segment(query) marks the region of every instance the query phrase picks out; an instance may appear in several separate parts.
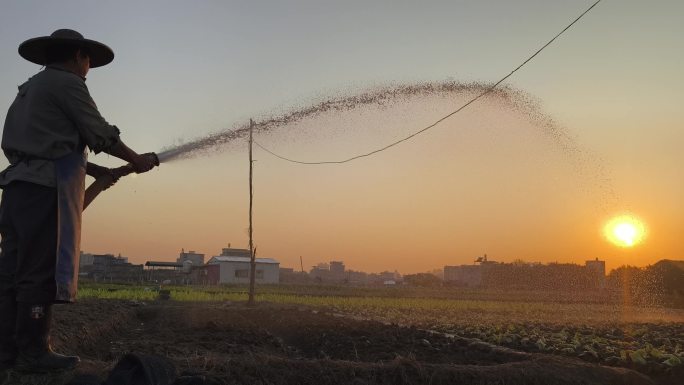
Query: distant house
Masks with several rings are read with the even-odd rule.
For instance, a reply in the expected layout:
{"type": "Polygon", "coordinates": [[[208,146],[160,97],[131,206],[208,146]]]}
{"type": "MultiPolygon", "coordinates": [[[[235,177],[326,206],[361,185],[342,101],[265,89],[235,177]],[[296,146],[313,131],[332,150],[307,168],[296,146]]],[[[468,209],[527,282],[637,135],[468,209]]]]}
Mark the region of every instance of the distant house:
{"type": "Polygon", "coordinates": [[[231,249],[230,244],[228,248],[223,248],[222,251],[221,256],[245,257],[249,258],[250,256],[250,252],[248,249],[232,248],[231,249]]]}
{"type": "Polygon", "coordinates": [[[595,281],[599,288],[604,289],[606,286],[606,274],[605,261],[600,260],[597,258],[594,260],[590,260],[585,262],[585,266],[589,271],[594,273],[595,277],[595,281]]]}
{"type": "Polygon", "coordinates": [[[185,252],[185,250],[182,250],[177,261],[178,263],[185,264],[185,262],[191,262],[192,266],[198,267],[204,265],[204,259],[205,255],[200,253],[196,253],[195,251],[191,251],[185,252]]]}
{"type": "Polygon", "coordinates": [[[332,280],[333,279],[337,281],[341,281],[346,279],[345,268],[345,264],[341,261],[331,261],[329,265],[329,269],[332,280]]]}
{"type": "Polygon", "coordinates": [[[146,269],[145,272],[147,281],[154,282],[158,282],[160,283],[165,282],[175,284],[186,284],[186,277],[181,274],[181,270],[184,264],[178,262],[156,261],[147,261],[145,264],[146,269]]]}
{"type": "Polygon", "coordinates": [[[79,265],[82,269],[85,266],[92,266],[94,262],[94,255],[90,253],[84,253],[83,251],[80,252],[79,265]]]}
{"type": "MultiPolygon", "coordinates": [[[[228,256],[223,255],[212,257],[206,264],[210,266],[219,265],[219,276],[218,283],[223,284],[228,284],[249,283],[250,263],[250,258],[247,256],[228,256]]],[[[279,283],[279,262],[273,259],[267,258],[256,258],[255,281],[262,284],[275,284],[279,283]]],[[[249,250],[246,254],[249,255],[249,250]]]]}
{"type": "Polygon", "coordinates": [[[79,262],[80,269],[79,276],[92,279],[96,281],[123,282],[140,282],[143,278],[143,265],[134,265],[128,262],[128,258],[111,254],[98,254],[80,253],[81,258],[79,262]]]}
{"type": "Polygon", "coordinates": [[[605,261],[596,259],[586,262],[585,266],[574,264],[566,264],[552,263],[548,264],[534,263],[526,263],[522,261],[510,263],[499,263],[487,260],[486,255],[477,259],[474,265],[444,266],[444,282],[461,286],[506,289],[541,290],[592,290],[605,288],[605,261]]]}
{"type": "Polygon", "coordinates": [[[482,265],[462,265],[460,266],[444,266],[444,281],[452,283],[460,286],[477,287],[481,285],[482,281],[482,265]]]}

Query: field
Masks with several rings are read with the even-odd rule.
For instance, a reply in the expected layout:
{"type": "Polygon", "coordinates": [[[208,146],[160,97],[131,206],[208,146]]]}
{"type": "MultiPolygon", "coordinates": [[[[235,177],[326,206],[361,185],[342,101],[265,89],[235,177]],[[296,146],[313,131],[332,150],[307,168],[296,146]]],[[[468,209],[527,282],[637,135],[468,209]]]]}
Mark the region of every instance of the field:
{"type": "MultiPolygon", "coordinates": [[[[171,300],[158,300],[158,287],[86,285],[81,288],[79,304],[59,307],[53,341],[59,350],[80,354],[85,360],[78,371],[94,373],[103,379],[119,357],[128,351],[169,357],[181,374],[202,375],[206,384],[537,384],[676,384],[684,375],[684,309],[630,306],[617,299],[593,294],[485,292],[452,289],[364,288],[310,286],[284,286],[260,287],[256,307],[246,307],[244,287],[201,288],[169,287],[171,300]]],[[[66,384],[70,375],[51,377],[13,375],[12,382],[22,384],[66,384]]]]}

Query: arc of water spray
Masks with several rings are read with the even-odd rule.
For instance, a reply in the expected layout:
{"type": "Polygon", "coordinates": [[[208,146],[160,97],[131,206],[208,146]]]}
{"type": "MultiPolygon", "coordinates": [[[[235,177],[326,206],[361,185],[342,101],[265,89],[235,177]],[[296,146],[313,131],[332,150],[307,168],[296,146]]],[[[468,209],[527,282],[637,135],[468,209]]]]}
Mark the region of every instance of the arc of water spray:
{"type": "MultiPolygon", "coordinates": [[[[408,136],[376,150],[342,160],[333,161],[305,162],[287,158],[279,155],[255,141],[254,144],[271,154],[283,160],[300,164],[336,164],[349,162],[360,158],[367,157],[393,147],[426,131],[452,116],[486,95],[497,94],[505,98],[515,96],[517,90],[499,86],[507,79],[529,62],[602,1],[597,0],[578,17],[508,74],[492,85],[487,85],[479,83],[464,83],[451,82],[402,85],[363,93],[338,99],[329,100],[279,116],[269,118],[256,123],[254,127],[255,131],[267,131],[275,127],[281,126],[295,122],[311,116],[330,111],[346,111],[363,105],[380,104],[406,96],[456,92],[477,92],[476,96],[456,110],[438,120],[426,127],[408,136]]],[[[185,158],[224,144],[247,135],[250,128],[246,125],[242,125],[233,130],[220,132],[171,148],[163,150],[158,154],[160,162],[167,162],[178,159],[185,158]]]]}

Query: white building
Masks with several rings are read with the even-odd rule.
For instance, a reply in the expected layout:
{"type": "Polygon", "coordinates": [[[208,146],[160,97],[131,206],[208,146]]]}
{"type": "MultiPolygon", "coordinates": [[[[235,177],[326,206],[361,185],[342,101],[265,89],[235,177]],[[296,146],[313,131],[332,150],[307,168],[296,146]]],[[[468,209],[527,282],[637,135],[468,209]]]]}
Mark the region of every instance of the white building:
{"type": "MultiPolygon", "coordinates": [[[[215,256],[208,261],[207,265],[219,265],[219,284],[249,283],[250,263],[250,258],[242,256],[215,256]]],[[[255,279],[257,283],[266,284],[275,284],[279,283],[279,262],[269,258],[256,258],[256,264],[255,279]]]]}

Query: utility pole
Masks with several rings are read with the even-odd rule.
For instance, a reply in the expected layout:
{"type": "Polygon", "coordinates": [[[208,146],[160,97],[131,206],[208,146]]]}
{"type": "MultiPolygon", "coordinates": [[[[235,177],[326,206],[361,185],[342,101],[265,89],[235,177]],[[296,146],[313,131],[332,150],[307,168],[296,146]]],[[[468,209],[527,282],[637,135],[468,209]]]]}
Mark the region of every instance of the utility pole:
{"type": "Polygon", "coordinates": [[[250,267],[250,271],[249,294],[248,305],[254,305],[255,301],[254,299],[255,291],[255,278],[256,268],[255,251],[253,241],[253,224],[252,220],[253,198],[253,133],[254,121],[250,118],[249,135],[249,231],[250,267]]]}
{"type": "Polygon", "coordinates": [[[303,264],[302,256],[300,256],[300,264],[301,272],[304,273],[303,264]]]}

